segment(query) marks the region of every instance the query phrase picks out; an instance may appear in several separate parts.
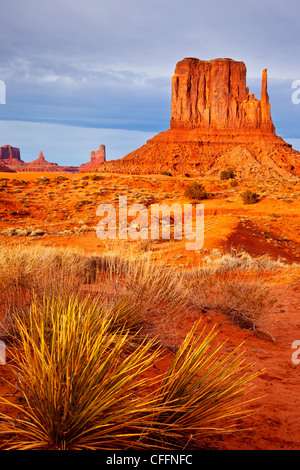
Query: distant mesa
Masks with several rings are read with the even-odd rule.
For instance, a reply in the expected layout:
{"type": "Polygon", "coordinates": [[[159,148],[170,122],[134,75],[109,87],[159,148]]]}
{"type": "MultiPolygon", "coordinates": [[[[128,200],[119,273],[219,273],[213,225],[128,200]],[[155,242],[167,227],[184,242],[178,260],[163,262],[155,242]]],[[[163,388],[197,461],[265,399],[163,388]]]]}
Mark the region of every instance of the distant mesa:
{"type": "Polygon", "coordinates": [[[94,151],[92,151],[90,157],[90,161],[86,163],[79,166],[79,170],[80,172],[87,171],[93,171],[106,162],[106,152],[105,145],[101,144],[103,145],[100,145],[98,150],[94,151]]]}
{"type": "Polygon", "coordinates": [[[12,147],[8,145],[3,145],[5,146],[0,147],[0,172],[4,171],[13,172],[65,172],[78,173],[78,167],[68,166],[61,166],[56,163],[50,162],[47,161],[41,150],[39,157],[31,162],[25,162],[21,159],[20,150],[19,148],[12,147]]]}
{"type": "Polygon", "coordinates": [[[20,171],[16,169],[20,167],[25,163],[21,160],[20,152],[20,149],[9,145],[5,145],[1,147],[0,148],[0,172],[10,172],[15,173],[13,172],[20,171]]]}
{"type": "Polygon", "coordinates": [[[20,149],[18,148],[13,147],[9,145],[5,145],[1,147],[0,148],[0,159],[2,162],[6,160],[7,161],[12,160],[16,160],[21,161],[20,153],[20,149]]]}
{"type": "Polygon", "coordinates": [[[170,129],[156,135],[144,145],[121,159],[107,162],[100,169],[123,173],[148,174],[166,171],[176,174],[188,173],[195,176],[218,175],[221,169],[231,166],[235,168],[237,176],[251,178],[271,178],[275,177],[290,178],[300,175],[300,153],[275,133],[275,129],[271,116],[271,110],[267,88],[267,69],[262,70],[261,99],[255,98],[246,85],[246,67],[244,63],[227,58],[205,61],[194,58],[186,58],[177,63],[172,80],[172,88],[170,129]]]}
{"type": "Polygon", "coordinates": [[[9,145],[0,146],[0,172],[66,172],[73,173],[93,171],[100,166],[106,161],[106,152],[105,145],[100,145],[98,150],[91,152],[90,161],[77,167],[75,166],[62,166],[52,162],[47,161],[42,151],[40,151],[38,158],[30,162],[24,162],[21,158],[20,149],[9,145]]]}

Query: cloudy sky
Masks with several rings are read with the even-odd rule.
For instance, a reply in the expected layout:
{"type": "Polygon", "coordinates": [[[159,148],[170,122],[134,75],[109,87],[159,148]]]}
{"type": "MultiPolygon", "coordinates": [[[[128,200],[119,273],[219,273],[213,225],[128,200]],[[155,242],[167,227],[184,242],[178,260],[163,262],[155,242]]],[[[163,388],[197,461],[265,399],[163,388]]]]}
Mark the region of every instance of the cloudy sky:
{"type": "Polygon", "coordinates": [[[247,82],[251,92],[260,98],[260,81],[263,68],[268,68],[268,86],[273,120],[278,134],[300,151],[300,105],[292,104],[292,82],[300,79],[300,0],[108,0],[0,0],[0,78],[6,85],[6,104],[0,104],[0,146],[7,144],[20,148],[22,159],[28,161],[36,159],[41,149],[48,160],[63,164],[77,165],[89,160],[91,150],[96,150],[101,143],[106,145],[108,159],[120,158],[142,145],[155,134],[169,128],[171,89],[171,79],[176,63],[186,57],[195,57],[206,60],[222,57],[245,61],[247,69],[247,82]]]}

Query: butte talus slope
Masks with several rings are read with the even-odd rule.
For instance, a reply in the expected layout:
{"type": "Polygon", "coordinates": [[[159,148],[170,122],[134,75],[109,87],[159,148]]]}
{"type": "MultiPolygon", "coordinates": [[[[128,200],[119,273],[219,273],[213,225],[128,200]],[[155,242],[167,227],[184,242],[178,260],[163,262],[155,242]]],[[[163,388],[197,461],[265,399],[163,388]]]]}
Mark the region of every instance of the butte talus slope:
{"type": "Polygon", "coordinates": [[[267,69],[263,70],[260,100],[255,98],[246,85],[246,67],[244,63],[228,59],[216,59],[209,61],[204,61],[194,58],[186,58],[177,63],[172,80],[172,91],[170,129],[156,135],[144,145],[121,159],[105,163],[100,169],[116,172],[140,174],[159,173],[166,170],[174,174],[189,174],[193,176],[217,176],[221,170],[229,166],[234,167],[238,176],[249,178],[293,178],[300,175],[300,153],[275,133],[275,129],[271,116],[270,104],[267,89],[267,69]]]}

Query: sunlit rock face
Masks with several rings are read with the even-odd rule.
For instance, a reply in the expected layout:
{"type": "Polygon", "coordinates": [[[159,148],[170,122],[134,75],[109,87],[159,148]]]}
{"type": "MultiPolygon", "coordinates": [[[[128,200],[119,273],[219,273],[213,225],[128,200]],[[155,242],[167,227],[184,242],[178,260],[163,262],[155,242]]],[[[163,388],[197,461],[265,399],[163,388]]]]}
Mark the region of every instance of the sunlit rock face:
{"type": "Polygon", "coordinates": [[[231,59],[216,59],[209,61],[203,61],[193,58],[187,58],[177,63],[172,81],[171,117],[170,128],[190,128],[243,130],[260,129],[266,132],[274,133],[275,131],[271,116],[269,99],[267,91],[267,69],[263,71],[262,81],[261,100],[256,99],[246,86],[246,67],[244,63],[235,61],[231,59]]]}

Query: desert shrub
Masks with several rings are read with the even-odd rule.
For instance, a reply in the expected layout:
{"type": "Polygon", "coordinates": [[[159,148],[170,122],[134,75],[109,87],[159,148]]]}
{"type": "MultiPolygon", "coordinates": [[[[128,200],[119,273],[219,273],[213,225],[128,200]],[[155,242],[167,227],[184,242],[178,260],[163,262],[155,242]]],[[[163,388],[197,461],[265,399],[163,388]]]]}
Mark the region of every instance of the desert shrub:
{"type": "Polygon", "coordinates": [[[12,179],[10,182],[12,185],[21,186],[23,186],[28,184],[28,182],[23,180],[12,179]]]}
{"type": "Polygon", "coordinates": [[[50,181],[48,177],[47,179],[47,177],[43,175],[44,176],[37,177],[36,181],[37,183],[48,184],[50,181]]]}
{"type": "Polygon", "coordinates": [[[232,187],[234,187],[238,186],[238,181],[236,180],[232,180],[231,182],[230,180],[230,186],[232,187]]]}
{"type": "Polygon", "coordinates": [[[220,180],[226,180],[235,178],[235,174],[234,169],[230,168],[226,168],[228,169],[221,170],[220,173],[220,180]]]}
{"type": "Polygon", "coordinates": [[[159,442],[162,449],[203,448],[203,439],[216,434],[229,432],[237,430],[234,420],[235,413],[241,414],[237,404],[232,401],[233,395],[242,397],[241,387],[249,390],[247,382],[259,374],[248,375],[252,367],[248,364],[241,368],[242,362],[242,354],[238,354],[238,348],[230,353],[222,356],[221,361],[218,355],[224,344],[213,347],[216,334],[213,330],[207,333],[203,330],[195,334],[198,326],[197,322],[183,340],[161,383],[157,398],[158,404],[162,406],[163,414],[159,413],[150,429],[150,441],[154,436],[154,444],[159,442]],[[224,417],[230,428],[222,427],[224,417]]]}
{"type": "Polygon", "coordinates": [[[78,210],[85,205],[89,205],[92,204],[92,201],[88,200],[81,200],[74,204],[74,208],[76,211],[80,211],[78,210]]]}
{"type": "Polygon", "coordinates": [[[248,253],[244,251],[232,250],[228,253],[221,253],[216,250],[212,250],[211,256],[206,256],[204,259],[205,264],[214,272],[223,273],[229,272],[233,270],[246,271],[264,271],[268,272],[277,268],[288,267],[289,265],[284,262],[281,258],[274,259],[266,254],[261,256],[253,257],[248,253]]]}
{"type": "Polygon", "coordinates": [[[200,200],[205,199],[207,198],[207,194],[204,186],[201,184],[197,182],[193,182],[192,184],[185,189],[184,195],[189,198],[194,199],[200,200]]]}
{"type": "Polygon", "coordinates": [[[19,247],[12,249],[2,248],[0,251],[0,313],[2,314],[0,326],[0,336],[11,333],[13,329],[15,315],[29,306],[34,297],[41,298],[45,295],[57,295],[62,291],[66,298],[72,294],[81,292],[85,282],[89,282],[88,269],[89,258],[74,250],[51,248],[36,246],[37,247],[25,248],[19,247]]]}
{"type": "Polygon", "coordinates": [[[242,198],[243,204],[253,204],[257,202],[259,198],[259,196],[257,193],[253,192],[251,190],[247,190],[240,194],[242,198]]]}
{"type": "Polygon", "coordinates": [[[168,176],[172,176],[172,173],[168,171],[161,171],[160,174],[163,175],[168,176]]]}
{"type": "Polygon", "coordinates": [[[93,174],[91,176],[90,174],[90,179],[94,181],[97,181],[105,179],[105,177],[101,175],[93,174]]]}
{"type": "MultiPolygon", "coordinates": [[[[108,305],[115,305],[121,298],[125,298],[138,308],[144,317],[145,325],[149,330],[154,314],[158,316],[162,326],[168,315],[174,320],[184,307],[186,295],[181,285],[181,276],[168,267],[155,264],[148,256],[139,258],[127,248],[119,252],[116,249],[99,254],[85,255],[75,250],[68,249],[37,247],[11,249],[3,248],[0,252],[0,311],[1,315],[0,330],[0,337],[11,336],[14,332],[16,315],[28,308],[34,298],[40,299],[45,295],[59,295],[63,293],[66,299],[76,293],[82,297],[91,292],[108,305]]],[[[172,343],[177,340],[171,331],[171,327],[164,326],[172,343]]]]}
{"type": "Polygon", "coordinates": [[[172,268],[153,262],[146,252],[141,258],[137,258],[134,254],[128,258],[126,258],[116,252],[112,252],[106,254],[97,260],[97,287],[102,290],[108,298],[112,299],[120,295],[125,296],[144,313],[145,318],[151,317],[151,313],[162,313],[167,311],[171,311],[175,314],[176,310],[183,308],[186,304],[186,294],[182,284],[182,277],[180,273],[176,273],[172,268]]]}
{"type": "Polygon", "coordinates": [[[62,175],[58,175],[57,177],[53,179],[54,180],[52,181],[57,183],[63,181],[68,181],[68,178],[62,175]]]}
{"type": "Polygon", "coordinates": [[[128,330],[111,331],[110,315],[99,315],[97,309],[85,307],[75,299],[68,303],[55,298],[45,301],[44,307],[34,303],[27,317],[18,317],[17,324],[20,340],[19,347],[11,350],[12,363],[10,370],[13,378],[9,385],[12,391],[11,398],[0,396],[0,405],[5,405],[0,414],[0,431],[2,448],[27,450],[36,449],[66,450],[95,449],[163,449],[190,448],[202,446],[204,437],[238,430],[238,420],[245,412],[242,399],[251,389],[251,380],[259,374],[251,372],[251,366],[243,363],[242,355],[236,351],[218,356],[222,346],[213,347],[215,332],[196,334],[197,323],[186,337],[166,372],[156,377],[150,384],[157,388],[153,391],[149,385],[149,378],[145,375],[164,352],[147,338],[132,350],[128,349],[128,330]]]}
{"type": "Polygon", "coordinates": [[[207,307],[219,310],[227,314],[232,322],[243,328],[257,330],[261,318],[264,312],[276,302],[268,286],[263,284],[260,278],[256,276],[252,278],[246,273],[244,274],[240,271],[235,274],[228,275],[222,274],[217,271],[212,271],[208,269],[199,268],[188,274],[188,280],[187,289],[189,293],[191,304],[196,307],[202,309],[207,307]]]}
{"type": "MultiPolygon", "coordinates": [[[[54,299],[46,311],[37,309],[31,310],[29,321],[18,319],[17,325],[20,337],[21,348],[15,351],[16,366],[11,369],[17,381],[17,389],[25,404],[12,403],[12,407],[21,414],[16,417],[1,414],[0,434],[7,436],[7,444],[9,448],[29,449],[63,449],[125,448],[129,446],[137,435],[141,435],[141,427],[147,425],[144,414],[151,407],[141,396],[137,401],[135,389],[145,390],[145,380],[138,377],[151,366],[159,351],[150,351],[153,345],[150,341],[140,345],[124,357],[124,346],[127,341],[128,332],[121,337],[118,333],[109,333],[110,319],[97,315],[97,311],[91,309],[83,311],[72,303],[62,309],[54,299]]],[[[7,400],[2,397],[1,402],[7,404],[7,400]]]]}

